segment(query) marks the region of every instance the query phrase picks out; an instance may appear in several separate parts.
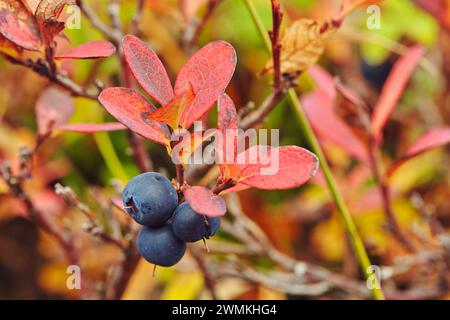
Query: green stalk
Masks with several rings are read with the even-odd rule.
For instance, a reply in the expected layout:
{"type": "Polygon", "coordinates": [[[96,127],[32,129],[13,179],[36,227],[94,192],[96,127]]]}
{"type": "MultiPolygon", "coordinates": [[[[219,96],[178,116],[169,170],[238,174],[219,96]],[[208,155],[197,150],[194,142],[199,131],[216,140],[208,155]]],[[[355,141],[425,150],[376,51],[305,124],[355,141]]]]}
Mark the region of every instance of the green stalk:
{"type": "Polygon", "coordinates": [[[98,132],[93,135],[98,148],[108,168],[112,175],[120,179],[124,183],[128,181],[128,177],[126,172],[122,165],[120,160],[114,148],[108,133],[104,132],[98,132]]]}
{"type": "MultiPolygon", "coordinates": [[[[287,95],[291,106],[297,117],[303,133],[313,152],[317,155],[330,192],[343,221],[352,246],[359,262],[361,268],[367,280],[374,276],[370,271],[371,263],[355,224],[338,189],[330,168],[323,151],[304,113],[297,95],[294,89],[290,89],[287,95]]],[[[243,0],[255,24],[269,54],[271,54],[272,45],[268,33],[263,24],[251,0],[243,0]]],[[[384,296],[381,289],[375,288],[371,289],[374,299],[379,300],[384,300],[384,296]]]]}

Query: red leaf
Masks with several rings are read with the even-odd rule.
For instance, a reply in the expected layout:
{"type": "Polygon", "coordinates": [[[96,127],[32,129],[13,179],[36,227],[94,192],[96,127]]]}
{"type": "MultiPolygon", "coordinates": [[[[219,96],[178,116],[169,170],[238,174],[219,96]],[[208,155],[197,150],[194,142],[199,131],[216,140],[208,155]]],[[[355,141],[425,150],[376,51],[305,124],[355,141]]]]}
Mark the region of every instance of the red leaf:
{"type": "Polygon", "coordinates": [[[308,72],[315,82],[319,90],[323,92],[328,96],[333,99],[336,95],[335,81],[333,77],[328,73],[328,71],[323,68],[319,66],[316,65],[311,67],[308,71],[308,72]]]}
{"type": "Polygon", "coordinates": [[[160,144],[166,145],[169,139],[169,135],[165,127],[162,126],[159,122],[145,119],[148,115],[150,113],[154,112],[154,107],[140,94],[134,90],[126,88],[118,88],[117,87],[103,90],[99,97],[100,102],[112,116],[131,130],[145,138],[160,144]]]}
{"type": "Polygon", "coordinates": [[[224,94],[220,95],[218,101],[218,126],[217,124],[219,130],[225,133],[227,129],[238,129],[238,120],[237,111],[233,101],[228,95],[224,93],[224,94]]]}
{"type": "Polygon", "coordinates": [[[187,91],[175,97],[166,105],[158,109],[154,113],[150,114],[148,118],[156,121],[160,121],[165,123],[175,130],[179,128],[180,118],[184,110],[191,105],[195,98],[192,86],[189,86],[187,91]]]}
{"type": "Polygon", "coordinates": [[[403,164],[412,158],[417,156],[430,150],[450,143],[450,127],[439,127],[431,129],[420,137],[408,150],[402,158],[392,165],[392,166],[389,170],[389,175],[391,175],[403,164]]]}
{"type": "MultiPolygon", "coordinates": [[[[323,67],[315,66],[309,69],[310,76],[315,80],[318,89],[302,98],[302,105],[308,117],[315,132],[324,139],[329,141],[339,146],[358,159],[364,162],[368,162],[368,158],[367,151],[364,145],[348,126],[336,113],[334,105],[337,93],[336,82],[334,78],[323,67]]],[[[346,88],[339,84],[338,89],[344,89],[343,94],[353,102],[360,99],[346,88]]]]}
{"type": "Polygon", "coordinates": [[[237,156],[237,164],[226,164],[228,176],[223,179],[231,178],[239,183],[260,189],[271,190],[279,190],[295,188],[305,183],[315,175],[319,166],[319,162],[316,156],[307,150],[296,146],[280,147],[276,148],[268,146],[254,146],[237,156]]]}
{"type": "Polygon", "coordinates": [[[192,105],[186,109],[182,117],[181,125],[185,128],[189,128],[195,121],[199,119],[212,107],[219,97],[225,90],[231,79],[235,69],[236,63],[236,53],[233,47],[229,43],[222,41],[218,41],[208,44],[193,55],[182,69],[178,75],[175,86],[175,94],[179,94],[185,91],[190,83],[193,87],[196,97],[192,105]]]}
{"type": "Polygon", "coordinates": [[[199,214],[209,217],[220,217],[225,215],[226,211],[226,206],[225,202],[222,197],[216,195],[210,190],[204,187],[199,186],[195,186],[184,190],[184,195],[186,200],[194,211],[199,214]]]}
{"type": "Polygon", "coordinates": [[[68,51],[61,55],[56,57],[58,59],[90,59],[103,58],[108,57],[115,53],[116,49],[114,45],[107,41],[103,41],[93,41],[76,47],[68,50],[68,51]]]}
{"type": "Polygon", "coordinates": [[[156,54],[142,41],[136,37],[128,34],[124,39],[123,44],[123,48],[126,60],[134,76],[145,92],[159,103],[164,105],[170,102],[174,96],[172,85],[165,69],[162,63],[156,54]]]}
{"type": "Polygon", "coordinates": [[[395,64],[382,90],[379,100],[375,106],[371,121],[373,133],[376,139],[380,140],[383,128],[397,105],[413,73],[424,53],[424,49],[419,46],[414,46],[407,51],[395,64]]]}
{"type": "Polygon", "coordinates": [[[36,105],[36,115],[39,134],[44,135],[52,131],[52,129],[64,124],[70,119],[74,109],[74,104],[71,96],[66,92],[58,89],[54,87],[50,87],[42,93],[36,105]]]}
{"type": "Polygon", "coordinates": [[[57,130],[82,133],[87,133],[106,132],[124,130],[128,128],[120,123],[114,122],[112,123],[99,123],[101,124],[93,123],[70,124],[65,124],[60,126],[56,128],[57,130]]]}
{"type": "Polygon", "coordinates": [[[364,162],[368,162],[367,150],[364,145],[353,133],[344,121],[337,116],[334,110],[333,99],[322,91],[318,91],[311,93],[302,98],[302,105],[315,132],[321,137],[339,146],[358,159],[364,162]]]}
{"type": "Polygon", "coordinates": [[[41,43],[39,31],[39,28],[33,16],[26,7],[20,0],[2,0],[2,4],[0,6],[0,33],[6,38],[18,46],[28,50],[39,51],[41,43]]]}
{"type": "Polygon", "coordinates": [[[231,188],[225,190],[221,192],[220,191],[220,195],[223,195],[231,193],[243,191],[249,189],[253,187],[246,185],[242,183],[239,183],[237,184],[231,188]]]}
{"type": "MultiPolygon", "coordinates": [[[[238,120],[237,112],[233,100],[225,93],[219,96],[217,105],[218,107],[218,122],[217,127],[222,133],[216,136],[217,141],[216,148],[218,163],[225,163],[225,156],[231,157],[234,162],[235,159],[238,141],[239,141],[238,120]]],[[[220,165],[222,175],[224,167],[220,165]]]]}

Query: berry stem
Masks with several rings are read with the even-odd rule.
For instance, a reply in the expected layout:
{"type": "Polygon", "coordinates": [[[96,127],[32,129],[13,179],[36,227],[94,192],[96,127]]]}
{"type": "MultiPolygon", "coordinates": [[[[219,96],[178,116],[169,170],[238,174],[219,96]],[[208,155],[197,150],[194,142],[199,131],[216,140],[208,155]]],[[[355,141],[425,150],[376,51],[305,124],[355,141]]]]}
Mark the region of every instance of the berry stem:
{"type": "Polygon", "coordinates": [[[180,189],[180,191],[183,186],[185,181],[184,180],[184,169],[183,165],[179,164],[180,165],[176,165],[176,176],[177,182],[179,186],[180,189]]]}
{"type": "Polygon", "coordinates": [[[203,243],[206,251],[208,253],[210,253],[210,251],[209,247],[205,238],[202,238],[203,243]]]}

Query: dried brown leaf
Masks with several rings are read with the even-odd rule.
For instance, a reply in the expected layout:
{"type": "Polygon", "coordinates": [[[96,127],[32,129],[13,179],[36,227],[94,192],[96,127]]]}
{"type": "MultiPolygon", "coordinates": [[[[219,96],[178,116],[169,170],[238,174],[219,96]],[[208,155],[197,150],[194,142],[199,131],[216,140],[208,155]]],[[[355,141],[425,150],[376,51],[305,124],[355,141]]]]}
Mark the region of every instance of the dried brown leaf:
{"type": "Polygon", "coordinates": [[[66,5],[72,5],[76,4],[76,0],[42,0],[39,4],[36,9],[35,16],[38,22],[44,42],[48,46],[52,42],[54,37],[61,32],[64,28],[64,22],[58,20],[58,19],[66,5]]]}
{"type": "Polygon", "coordinates": [[[73,5],[77,2],[74,0],[42,0],[39,4],[36,9],[35,16],[42,21],[57,20],[63,9],[67,5],[73,5]]]}
{"type": "MultiPolygon", "coordinates": [[[[328,38],[336,29],[330,25],[331,26],[326,26],[314,20],[306,19],[300,19],[287,28],[282,37],[281,42],[281,52],[280,56],[282,73],[294,73],[306,71],[310,66],[314,65],[323,53],[325,47],[325,43],[328,38]]],[[[274,66],[271,61],[267,65],[266,69],[270,69],[274,66]]]]}

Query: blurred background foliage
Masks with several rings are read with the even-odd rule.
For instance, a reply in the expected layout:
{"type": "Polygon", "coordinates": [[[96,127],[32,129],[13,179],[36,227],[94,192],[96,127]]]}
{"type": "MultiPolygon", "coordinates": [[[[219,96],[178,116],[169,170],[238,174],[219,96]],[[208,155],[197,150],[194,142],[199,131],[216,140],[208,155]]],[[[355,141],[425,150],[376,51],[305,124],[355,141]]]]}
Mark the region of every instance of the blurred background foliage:
{"type": "MultiPolygon", "coordinates": [[[[418,42],[426,47],[431,68],[419,68],[386,130],[384,156],[387,164],[398,158],[426,128],[450,122],[448,75],[450,38],[437,19],[409,0],[385,0],[381,6],[382,27],[378,30],[368,30],[366,26],[367,14],[364,9],[354,12],[345,22],[344,26],[329,42],[320,63],[359,93],[373,106],[384,76],[398,56],[395,52],[397,47],[418,42]]],[[[60,226],[70,228],[82,249],[83,277],[93,284],[89,289],[99,290],[119,255],[116,247],[96,241],[82,230],[84,219],[78,211],[70,208],[52,191],[55,183],[60,182],[71,187],[82,199],[107,222],[107,213],[124,220],[121,213],[107,207],[108,199],[115,195],[115,186],[122,185],[138,172],[130,154],[126,132],[87,134],[62,133],[44,144],[35,159],[32,178],[26,187],[36,204],[60,226]]],[[[319,177],[304,187],[284,192],[246,191],[238,194],[245,213],[261,227],[278,249],[294,257],[317,263],[350,276],[358,276],[358,268],[348,243],[342,223],[330,202],[326,187],[319,177]]],[[[23,204],[8,195],[7,186],[0,180],[0,298],[78,298],[80,292],[66,289],[67,264],[57,243],[40,231],[26,219],[23,204]]],[[[442,148],[418,157],[402,167],[391,180],[395,195],[394,207],[402,226],[412,229],[418,244],[426,248],[434,246],[428,218],[411,200],[411,195],[419,195],[436,220],[448,230],[450,226],[450,160],[448,148],[442,148]]],[[[243,2],[239,0],[224,0],[213,13],[200,37],[201,46],[217,38],[229,41],[237,50],[238,66],[228,92],[242,109],[250,100],[258,106],[270,91],[271,76],[260,74],[268,59],[263,44],[243,2]]],[[[341,148],[325,142],[325,149],[338,182],[374,262],[390,266],[406,253],[385,228],[385,216],[371,176],[341,148]]],[[[33,147],[36,130],[34,111],[36,100],[48,82],[31,72],[0,59],[0,159],[17,162],[20,146],[33,147]]],[[[204,5],[188,19],[183,15],[179,1],[146,0],[141,25],[142,37],[158,52],[172,78],[188,58],[180,44],[191,19],[198,19],[205,11],[204,5]]],[[[207,298],[203,277],[192,258],[186,258],[175,268],[159,268],[153,278],[151,264],[140,263],[131,280],[124,297],[130,299],[186,299],[207,298]]],[[[97,78],[108,86],[116,85],[119,77],[119,62],[116,56],[103,60],[64,61],[63,67],[77,83],[89,85],[97,78]]],[[[339,0],[284,0],[283,6],[287,23],[302,17],[311,17],[324,21],[334,16],[339,9],[339,0]]],[[[224,279],[217,282],[218,297],[229,299],[250,298],[263,299],[282,299],[288,296],[269,288],[235,279],[224,279]]],[[[270,116],[265,127],[280,129],[281,145],[294,144],[307,147],[290,108],[283,102],[270,116]]],[[[82,98],[75,98],[76,111],[70,122],[101,122],[111,119],[98,103],[82,98]]],[[[441,279],[433,267],[424,268],[420,266],[394,280],[400,287],[411,288],[419,284],[432,285],[441,279]]],[[[67,39],[60,38],[60,48],[78,45],[94,39],[103,39],[83,16],[80,30],[66,30],[67,39]]],[[[164,149],[148,141],[146,145],[157,170],[173,175],[173,169],[164,149]]],[[[129,25],[136,9],[136,0],[121,0],[121,18],[124,26],[129,25]]],[[[254,0],[255,5],[267,28],[272,27],[269,0],[254,0]]],[[[88,1],[94,10],[107,22],[107,0],[88,1]]],[[[299,92],[306,93],[315,86],[306,73],[299,78],[299,92]]],[[[272,268],[266,261],[253,261],[258,268],[272,268]]],[[[223,232],[213,243],[227,241],[227,235],[223,232]]],[[[214,125],[214,110],[209,117],[210,125],[214,125]]],[[[450,298],[448,292],[440,298],[450,298]]]]}

